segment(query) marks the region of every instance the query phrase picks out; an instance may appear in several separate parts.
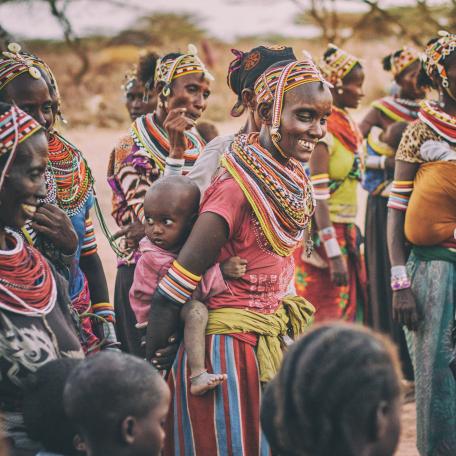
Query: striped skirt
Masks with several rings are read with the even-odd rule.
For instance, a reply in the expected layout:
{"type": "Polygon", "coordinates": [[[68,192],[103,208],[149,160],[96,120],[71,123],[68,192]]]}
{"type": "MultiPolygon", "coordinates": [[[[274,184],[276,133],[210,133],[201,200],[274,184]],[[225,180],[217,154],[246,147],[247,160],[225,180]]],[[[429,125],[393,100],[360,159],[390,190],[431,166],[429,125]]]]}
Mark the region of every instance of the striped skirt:
{"type": "Polygon", "coordinates": [[[219,335],[206,336],[206,366],[210,372],[225,373],[229,376],[226,382],[203,396],[194,396],[190,394],[190,384],[186,353],[182,344],[168,378],[168,384],[171,390],[172,400],[166,426],[165,456],[269,456],[270,452],[268,443],[260,429],[260,413],[261,391],[255,347],[234,337],[219,335]]]}

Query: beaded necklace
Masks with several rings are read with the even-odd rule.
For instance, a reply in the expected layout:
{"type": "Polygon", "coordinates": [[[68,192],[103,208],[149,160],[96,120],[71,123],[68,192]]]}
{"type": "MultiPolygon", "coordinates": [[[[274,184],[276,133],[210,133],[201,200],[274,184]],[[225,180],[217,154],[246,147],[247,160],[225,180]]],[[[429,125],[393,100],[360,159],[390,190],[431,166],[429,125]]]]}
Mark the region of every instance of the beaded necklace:
{"type": "Polygon", "coordinates": [[[93,188],[93,179],[89,168],[82,154],[78,149],[57,133],[54,132],[49,135],[48,146],[49,144],[49,161],[48,165],[55,179],[57,190],[56,188],[57,203],[61,209],[65,210],[69,217],[76,215],[82,210],[93,188]]]}
{"type": "Polygon", "coordinates": [[[436,102],[425,101],[421,103],[421,108],[419,112],[418,117],[437,134],[452,144],[456,144],[456,117],[448,114],[442,110],[436,102]]]}
{"type": "Polygon", "coordinates": [[[46,315],[51,312],[55,305],[57,293],[56,284],[50,268],[48,264],[37,250],[25,244],[21,237],[13,231],[6,229],[8,243],[13,243],[14,247],[9,250],[0,250],[0,308],[20,315],[35,316],[46,315]]]}
{"type": "Polygon", "coordinates": [[[409,100],[396,97],[384,97],[384,98],[377,100],[372,103],[372,106],[377,109],[396,122],[411,122],[417,119],[420,107],[420,103],[414,100],[409,100]]]}
{"type": "Polygon", "coordinates": [[[269,152],[258,143],[258,134],[237,136],[222,158],[222,164],[238,183],[250,204],[264,234],[273,251],[280,256],[290,256],[303,238],[304,230],[311,220],[315,207],[315,202],[311,185],[302,166],[298,161],[290,158],[284,166],[275,160],[269,152]]]}
{"type": "MultiPolygon", "coordinates": [[[[136,119],[131,128],[130,133],[137,147],[145,151],[154,162],[163,173],[166,163],[166,159],[169,155],[170,145],[168,135],[165,129],[158,125],[154,114],[147,114],[136,119]]],[[[187,142],[187,148],[184,155],[185,163],[183,169],[183,174],[187,174],[195,162],[204,147],[205,143],[203,139],[195,132],[189,131],[184,132],[187,142]]]]}
{"type": "Polygon", "coordinates": [[[332,112],[328,119],[328,131],[332,134],[343,144],[345,148],[354,153],[357,153],[359,148],[362,143],[362,135],[356,123],[352,119],[346,111],[335,106],[333,106],[332,112]]]}

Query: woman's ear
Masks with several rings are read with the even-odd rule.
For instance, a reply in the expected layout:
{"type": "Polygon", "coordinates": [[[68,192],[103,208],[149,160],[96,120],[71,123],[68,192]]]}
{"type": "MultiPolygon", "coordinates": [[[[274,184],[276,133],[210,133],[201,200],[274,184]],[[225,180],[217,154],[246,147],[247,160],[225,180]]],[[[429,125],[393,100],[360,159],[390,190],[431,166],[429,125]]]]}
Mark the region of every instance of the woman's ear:
{"type": "Polygon", "coordinates": [[[127,416],[121,423],[121,427],[120,431],[121,433],[120,438],[121,436],[121,441],[129,445],[133,444],[135,440],[136,428],[136,420],[135,418],[131,416],[127,416]]]}
{"type": "Polygon", "coordinates": [[[246,88],[242,90],[241,95],[243,106],[250,110],[255,109],[256,105],[255,95],[253,90],[249,88],[246,88]]]}
{"type": "Polygon", "coordinates": [[[273,106],[272,102],[262,102],[258,105],[257,110],[259,117],[263,123],[267,125],[271,125],[272,121],[272,108],[273,106]]]}

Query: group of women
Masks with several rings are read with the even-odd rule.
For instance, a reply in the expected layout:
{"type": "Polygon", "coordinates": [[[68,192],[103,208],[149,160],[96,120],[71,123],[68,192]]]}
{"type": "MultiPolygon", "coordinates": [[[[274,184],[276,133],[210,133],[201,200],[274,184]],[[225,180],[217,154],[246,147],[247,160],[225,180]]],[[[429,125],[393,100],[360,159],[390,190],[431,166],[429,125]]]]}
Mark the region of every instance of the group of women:
{"type": "MultiPolygon", "coordinates": [[[[97,204],[90,169],[83,154],[54,128],[60,113],[60,96],[56,79],[46,63],[12,43],[0,59],[0,404],[6,432],[18,454],[33,454],[36,444],[26,436],[21,415],[21,394],[27,376],[49,360],[65,356],[84,356],[101,349],[121,349],[148,359],[159,369],[167,370],[172,402],[166,426],[165,455],[198,454],[268,455],[271,447],[259,427],[264,358],[270,359],[274,375],[300,303],[289,296],[297,294],[314,304],[316,322],[335,319],[365,322],[404,344],[401,325],[405,325],[416,380],[418,447],[421,455],[456,454],[456,384],[450,366],[455,344],[456,162],[456,35],[444,34],[427,46],[423,59],[414,49],[404,48],[386,57],[384,67],[395,77],[395,94],[375,101],[359,126],[347,110],[356,109],[363,95],[364,69],[360,59],[331,44],[320,59],[296,59],[291,47],[262,45],[247,52],[235,50],[226,81],[238,98],[230,113],[237,117],[247,114],[242,130],[212,139],[212,129],[203,129],[199,121],[208,104],[212,77],[192,45],[186,53],[149,54],[123,85],[133,124],[113,149],[108,168],[108,181],[113,193],[113,216],[120,230],[109,239],[119,259],[113,307],[109,302],[105,276],[97,252],[90,212],[97,204]],[[139,332],[128,298],[145,226],[143,202],[147,189],[160,177],[184,174],[195,182],[203,195],[198,218],[172,266],[164,275],[153,297],[147,334],[139,332]],[[191,396],[185,349],[173,331],[183,303],[190,299],[206,269],[233,256],[244,258],[249,266],[241,280],[227,279],[226,290],[206,301],[209,313],[206,341],[206,369],[227,374],[226,382],[202,396],[191,396]],[[362,236],[356,224],[359,183],[369,191],[366,225],[365,261],[361,250],[362,236]],[[429,87],[439,92],[439,102],[421,101],[429,87]]],[[[288,446],[282,454],[309,454],[288,446]]],[[[403,350],[403,371],[407,373],[407,350],[403,350]]]]}

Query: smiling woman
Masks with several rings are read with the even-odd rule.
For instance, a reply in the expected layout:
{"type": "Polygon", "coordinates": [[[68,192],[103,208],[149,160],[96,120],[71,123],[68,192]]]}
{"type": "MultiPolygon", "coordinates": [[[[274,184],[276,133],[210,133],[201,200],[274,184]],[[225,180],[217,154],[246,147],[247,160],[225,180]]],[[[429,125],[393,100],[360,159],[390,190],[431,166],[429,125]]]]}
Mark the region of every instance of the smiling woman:
{"type": "Polygon", "coordinates": [[[140,336],[135,327],[136,321],[129,302],[129,291],[132,284],[135,266],[139,254],[138,247],[140,239],[144,236],[144,218],[143,201],[147,188],[162,175],[174,175],[187,174],[195,162],[205,144],[195,127],[195,123],[206,109],[210,90],[210,82],[213,78],[197,55],[196,50],[193,46],[189,46],[188,54],[174,53],[168,54],[161,58],[151,56],[154,64],[148,63],[149,74],[141,74],[144,84],[146,97],[158,96],[158,105],[154,112],[138,117],[132,125],[128,134],[121,138],[111,155],[108,171],[108,180],[113,192],[113,216],[120,230],[114,237],[121,238],[121,248],[119,254],[114,298],[117,321],[118,335],[124,350],[130,353],[140,354],[140,336]]]}
{"type": "Polygon", "coordinates": [[[25,243],[13,229],[18,229],[35,213],[39,199],[45,197],[46,191],[44,175],[48,158],[47,141],[43,130],[37,122],[19,108],[0,102],[0,320],[0,408],[4,421],[6,436],[11,441],[13,449],[30,450],[36,449],[38,445],[26,437],[22,414],[22,397],[25,378],[50,360],[62,357],[82,357],[83,353],[75,332],[70,315],[66,283],[38,251],[25,243]]]}

